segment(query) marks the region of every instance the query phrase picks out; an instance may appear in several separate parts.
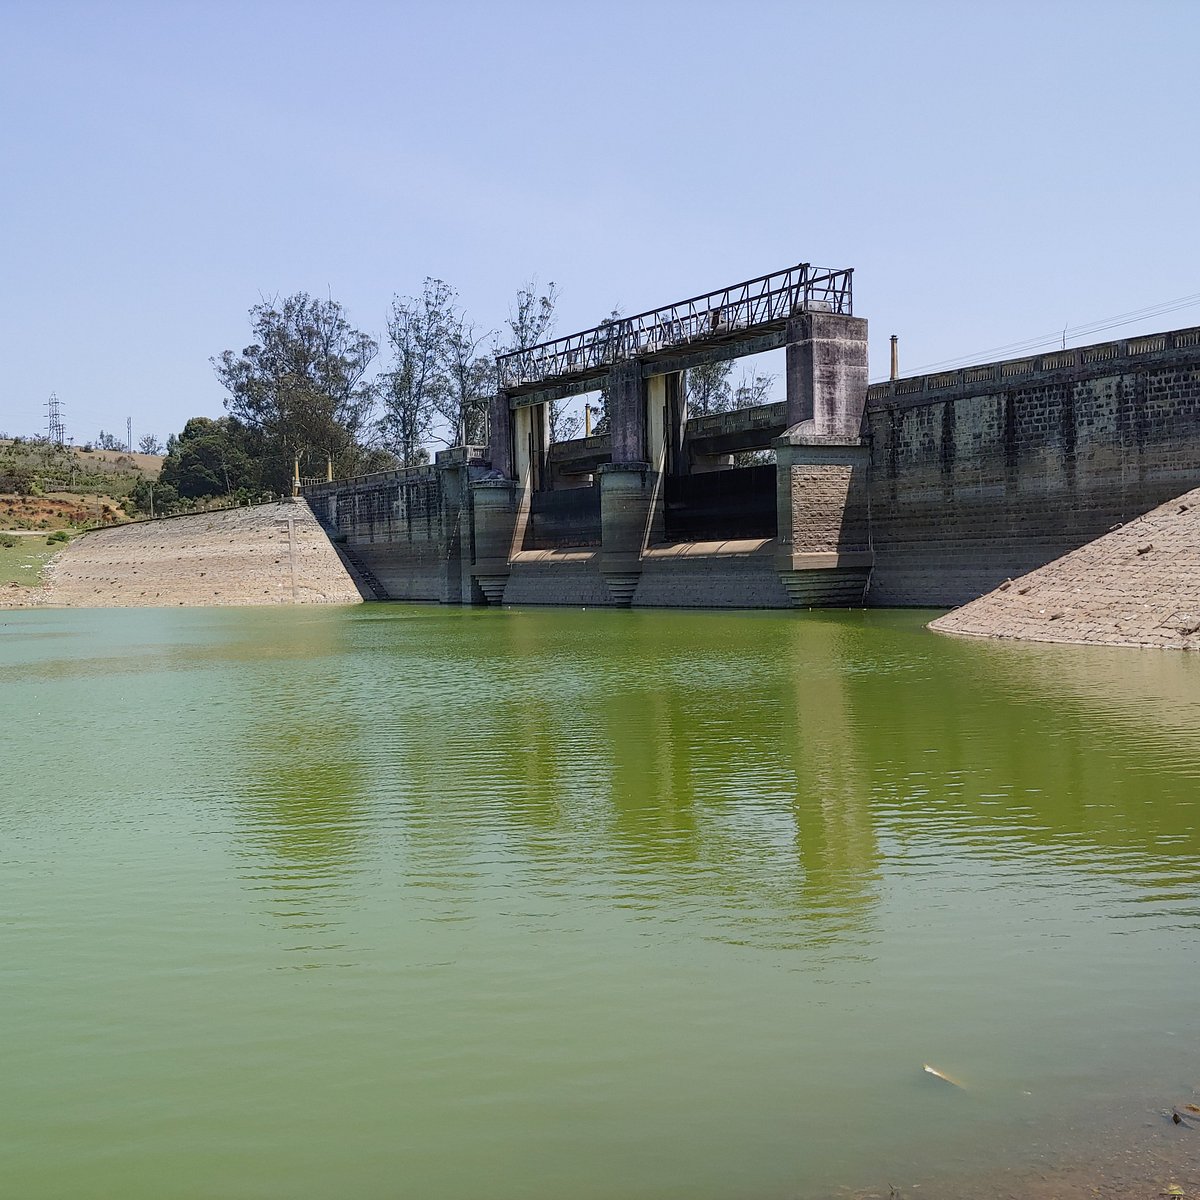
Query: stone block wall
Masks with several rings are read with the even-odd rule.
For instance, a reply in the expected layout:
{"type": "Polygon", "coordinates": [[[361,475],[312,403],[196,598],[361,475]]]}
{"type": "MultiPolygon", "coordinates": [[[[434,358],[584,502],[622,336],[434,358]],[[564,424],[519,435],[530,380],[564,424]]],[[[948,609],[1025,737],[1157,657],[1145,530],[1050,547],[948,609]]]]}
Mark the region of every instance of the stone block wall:
{"type": "Polygon", "coordinates": [[[870,388],[866,420],[870,438],[870,522],[874,564],[869,597],[871,605],[955,605],[971,600],[1003,582],[1037,568],[1200,483],[1200,330],[1185,330],[895,382],[870,388]]]}
{"type": "Polygon", "coordinates": [[[795,464],[790,467],[791,543],[797,551],[816,552],[834,552],[850,548],[864,550],[869,542],[865,484],[865,463],[851,452],[833,454],[824,461],[795,464]]]}

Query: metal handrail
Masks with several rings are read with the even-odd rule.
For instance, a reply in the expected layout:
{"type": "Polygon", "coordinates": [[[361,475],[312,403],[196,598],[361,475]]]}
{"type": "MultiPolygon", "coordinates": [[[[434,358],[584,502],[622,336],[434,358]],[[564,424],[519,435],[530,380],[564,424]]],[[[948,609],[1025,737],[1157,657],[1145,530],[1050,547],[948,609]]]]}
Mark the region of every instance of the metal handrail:
{"type": "Polygon", "coordinates": [[[622,363],[698,344],[713,344],[740,338],[781,323],[800,312],[813,310],[852,315],[852,269],[831,269],[802,264],[632,316],[606,321],[591,329],[497,356],[498,389],[508,391],[586,376],[622,363]]]}

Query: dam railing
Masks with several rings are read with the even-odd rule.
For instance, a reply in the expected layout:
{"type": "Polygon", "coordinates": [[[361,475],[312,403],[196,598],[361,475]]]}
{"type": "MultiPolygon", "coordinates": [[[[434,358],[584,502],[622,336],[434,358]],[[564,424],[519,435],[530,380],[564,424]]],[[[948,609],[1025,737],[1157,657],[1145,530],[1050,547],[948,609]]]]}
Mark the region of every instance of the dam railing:
{"type": "Polygon", "coordinates": [[[1138,364],[1150,357],[1195,350],[1200,344],[1200,326],[1072,348],[1056,350],[1041,354],[907,377],[871,384],[868,389],[868,404],[874,408],[898,402],[902,405],[917,405],[944,400],[948,394],[985,392],[992,386],[1019,386],[1025,377],[1049,372],[1110,370],[1114,361],[1125,360],[1138,364]]]}

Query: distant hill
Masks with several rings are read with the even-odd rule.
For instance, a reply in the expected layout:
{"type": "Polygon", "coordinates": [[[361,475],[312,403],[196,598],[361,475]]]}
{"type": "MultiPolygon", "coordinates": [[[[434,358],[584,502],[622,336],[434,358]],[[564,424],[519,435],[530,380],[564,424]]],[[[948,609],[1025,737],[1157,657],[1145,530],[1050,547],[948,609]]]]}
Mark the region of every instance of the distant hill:
{"type": "Polygon", "coordinates": [[[163,460],[162,456],[106,450],[91,450],[59,445],[42,440],[0,439],[0,529],[52,529],[104,519],[106,508],[119,518],[123,516],[122,505],[140,479],[157,480],[163,460]]]}

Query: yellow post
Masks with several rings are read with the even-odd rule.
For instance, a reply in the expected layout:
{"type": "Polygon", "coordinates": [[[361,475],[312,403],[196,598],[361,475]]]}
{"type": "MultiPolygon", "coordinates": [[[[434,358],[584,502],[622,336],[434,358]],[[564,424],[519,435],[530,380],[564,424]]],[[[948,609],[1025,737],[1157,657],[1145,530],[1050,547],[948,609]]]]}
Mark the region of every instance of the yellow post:
{"type": "Polygon", "coordinates": [[[894,334],[890,337],[891,350],[890,379],[894,381],[899,378],[898,361],[898,336],[894,334]]]}
{"type": "Polygon", "coordinates": [[[300,488],[300,480],[298,456],[294,456],[294,467],[292,492],[293,496],[298,496],[300,488]]]}
{"type": "Polygon", "coordinates": [[[585,423],[585,437],[591,437],[591,409],[590,404],[585,403],[584,407],[585,423]]]}
{"type": "Polygon", "coordinates": [[[326,482],[332,482],[334,477],[333,472],[332,458],[331,454],[327,454],[327,461],[326,482]]]}

